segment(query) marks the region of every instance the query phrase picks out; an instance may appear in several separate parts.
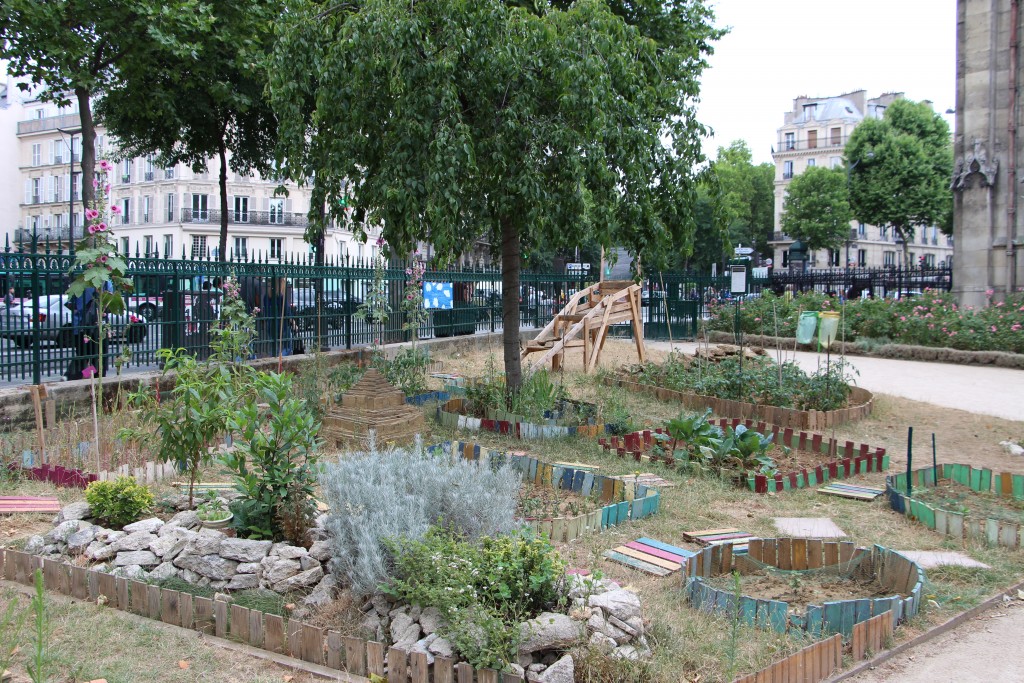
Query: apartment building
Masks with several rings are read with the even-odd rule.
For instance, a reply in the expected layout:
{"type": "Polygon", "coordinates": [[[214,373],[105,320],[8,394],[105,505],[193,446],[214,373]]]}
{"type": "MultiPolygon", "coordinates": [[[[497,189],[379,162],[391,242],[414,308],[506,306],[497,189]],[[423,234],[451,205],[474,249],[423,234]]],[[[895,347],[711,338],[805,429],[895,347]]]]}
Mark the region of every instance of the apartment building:
{"type": "MultiPolygon", "coordinates": [[[[813,166],[824,166],[851,171],[859,161],[844,159],[845,146],[856,126],[867,118],[882,118],[887,107],[895,100],[902,97],[902,93],[887,93],[868,99],[866,91],[860,90],[836,96],[814,98],[803,96],[794,99],[792,110],[784,114],[784,123],[778,130],[778,139],[772,155],[776,166],[774,211],[773,260],[776,267],[790,268],[789,250],[795,240],[781,230],[781,221],[787,186],[792,178],[813,166]]],[[[848,238],[840,249],[825,249],[809,254],[807,268],[913,266],[924,264],[931,267],[952,263],[953,239],[942,234],[937,227],[918,228],[909,250],[910,264],[904,264],[902,246],[892,230],[852,221],[848,238]]]]}
{"type": "MultiPolygon", "coordinates": [[[[0,110],[0,150],[8,161],[3,171],[12,177],[0,192],[0,203],[8,238],[15,249],[28,247],[34,235],[55,247],[59,239],[65,245],[72,234],[80,239],[83,225],[80,118],[76,106],[65,108],[23,97],[5,87],[3,93],[8,106],[0,110]]],[[[219,186],[219,160],[211,159],[202,173],[185,166],[162,167],[154,156],[117,160],[110,176],[111,202],[122,210],[112,223],[122,253],[179,258],[218,258],[221,209],[219,186]]],[[[310,246],[304,240],[311,190],[287,183],[287,195],[278,194],[279,181],[234,173],[228,168],[228,258],[271,260],[302,259],[310,254],[310,246]]],[[[365,244],[357,241],[351,231],[331,225],[324,240],[326,260],[370,258],[375,252],[375,232],[365,244]]],[[[116,144],[101,127],[96,131],[97,158],[118,159],[116,144]]]]}

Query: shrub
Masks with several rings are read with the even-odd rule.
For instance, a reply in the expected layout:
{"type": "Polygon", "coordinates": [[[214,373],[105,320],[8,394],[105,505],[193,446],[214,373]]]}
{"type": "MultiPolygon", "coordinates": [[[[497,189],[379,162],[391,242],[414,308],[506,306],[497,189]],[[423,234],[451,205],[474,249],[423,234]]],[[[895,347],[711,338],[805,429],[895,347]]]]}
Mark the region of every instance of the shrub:
{"type": "Polygon", "coordinates": [[[394,358],[389,360],[381,353],[374,354],[372,363],[391,384],[399,389],[408,396],[418,395],[426,392],[426,373],[429,362],[429,354],[424,350],[406,347],[399,350],[394,358]]]}
{"type": "Polygon", "coordinates": [[[85,497],[91,508],[92,513],[98,520],[111,527],[120,528],[137,520],[153,506],[153,495],[146,485],[139,484],[129,477],[120,477],[113,481],[97,481],[90,483],[85,492],[85,497]]]}
{"type": "Polygon", "coordinates": [[[368,452],[347,455],[324,467],[320,480],[324,499],[331,509],[326,525],[331,534],[336,570],[357,594],[370,594],[392,577],[393,556],[385,544],[388,539],[419,540],[436,524],[469,541],[514,529],[517,496],[521,480],[519,474],[508,465],[489,468],[451,456],[450,452],[434,457],[424,452],[419,441],[412,448],[378,452],[372,442],[368,452]]]}

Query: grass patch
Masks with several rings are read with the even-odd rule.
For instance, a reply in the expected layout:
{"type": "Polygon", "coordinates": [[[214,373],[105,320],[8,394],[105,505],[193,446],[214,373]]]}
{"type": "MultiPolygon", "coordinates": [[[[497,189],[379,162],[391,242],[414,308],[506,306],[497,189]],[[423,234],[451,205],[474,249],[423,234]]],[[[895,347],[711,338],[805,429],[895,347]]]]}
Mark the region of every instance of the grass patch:
{"type": "MultiPolygon", "coordinates": [[[[243,607],[278,616],[286,616],[289,610],[285,606],[294,602],[291,596],[280,595],[272,591],[257,588],[239,591],[230,594],[232,603],[243,607]]],[[[194,597],[213,598],[218,591],[207,586],[197,586],[177,577],[172,577],[164,580],[152,582],[162,588],[190,594],[194,597]]]]}

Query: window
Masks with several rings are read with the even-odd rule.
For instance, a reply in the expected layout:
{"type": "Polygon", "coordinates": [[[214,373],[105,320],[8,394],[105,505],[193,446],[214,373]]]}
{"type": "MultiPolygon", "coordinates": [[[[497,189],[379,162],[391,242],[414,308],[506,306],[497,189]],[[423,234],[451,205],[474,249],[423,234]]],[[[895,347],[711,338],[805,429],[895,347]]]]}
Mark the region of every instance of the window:
{"type": "Polygon", "coordinates": [[[42,194],[41,190],[42,178],[33,178],[31,181],[31,204],[39,204],[42,200],[42,194]]]}
{"type": "Polygon", "coordinates": [[[153,213],[153,204],[151,196],[143,196],[143,212],[142,223],[149,223],[152,221],[153,213]]]}
{"type": "Polygon", "coordinates": [[[121,253],[124,255],[129,255],[129,237],[121,237],[121,253]]]}
{"type": "Polygon", "coordinates": [[[840,168],[842,165],[842,157],[836,156],[832,156],[834,157],[830,157],[830,168],[840,168]]]}
{"type": "Polygon", "coordinates": [[[362,262],[364,255],[364,244],[357,244],[357,261],[362,262]]]}
{"type": "Polygon", "coordinates": [[[31,166],[40,166],[42,158],[41,155],[42,146],[39,142],[32,145],[31,152],[31,166]]]}
{"type": "Polygon", "coordinates": [[[923,265],[927,268],[934,268],[936,262],[935,258],[935,254],[928,253],[924,257],[924,263],[923,265]]]}
{"type": "Polygon", "coordinates": [[[861,238],[866,237],[866,226],[862,221],[858,225],[858,236],[861,238]]]}
{"type": "Polygon", "coordinates": [[[808,149],[813,149],[817,148],[817,130],[810,130],[807,132],[808,140],[808,149]]]}
{"type": "Polygon", "coordinates": [[[131,198],[124,198],[121,205],[122,211],[121,224],[130,224],[131,198]]]}
{"type": "Polygon", "coordinates": [[[247,258],[247,237],[234,237],[234,258],[239,259],[243,259],[247,258]]]}
{"type": "Polygon", "coordinates": [[[828,264],[833,267],[838,267],[840,264],[840,256],[841,258],[840,250],[836,249],[829,249],[828,260],[828,264]]]}
{"type": "Polygon", "coordinates": [[[785,135],[785,139],[784,150],[791,150],[795,149],[795,133],[791,132],[787,132],[785,135]]]}
{"type": "Polygon", "coordinates": [[[816,159],[807,159],[807,168],[811,168],[816,166],[816,159]]]}
{"type": "Polygon", "coordinates": [[[804,105],[803,109],[804,115],[804,122],[809,121],[814,119],[816,115],[816,111],[817,103],[813,103],[804,105]]]}
{"type": "Polygon", "coordinates": [[[867,254],[866,250],[862,249],[858,249],[857,258],[857,265],[862,268],[867,266],[867,254]]]}
{"type": "Polygon", "coordinates": [[[175,175],[175,168],[172,166],[164,169],[164,179],[174,179],[175,175]]]}
{"type": "Polygon", "coordinates": [[[144,235],[144,249],[143,253],[145,257],[149,257],[153,255],[153,239],[151,235],[144,235]]]}
{"type": "Polygon", "coordinates": [[[880,226],[879,231],[881,240],[888,241],[888,227],[884,226],[880,226]]]}
{"type": "Polygon", "coordinates": [[[833,127],[830,131],[830,144],[833,146],[837,146],[841,144],[841,127],[833,127]]]}
{"type": "Polygon", "coordinates": [[[191,255],[192,259],[203,258],[207,252],[206,236],[197,236],[192,236],[192,242],[191,255]]]}
{"type": "Polygon", "coordinates": [[[249,197],[237,196],[234,199],[234,211],[233,220],[237,223],[245,223],[249,221],[249,216],[248,212],[249,204],[249,197]]]}
{"type": "Polygon", "coordinates": [[[789,267],[790,259],[790,253],[788,249],[782,252],[782,267],[785,268],[789,267]]]}
{"type": "Polygon", "coordinates": [[[165,258],[173,258],[173,235],[168,234],[163,236],[163,253],[165,258]]]}
{"type": "Polygon", "coordinates": [[[783,161],[783,179],[791,179],[793,176],[793,161],[783,161]]]}
{"type": "Polygon", "coordinates": [[[150,181],[154,180],[154,169],[155,155],[150,154],[145,157],[144,166],[144,181],[150,181]]]}
{"type": "Polygon", "coordinates": [[[63,214],[55,214],[53,217],[53,225],[56,230],[61,230],[64,226],[63,214]]]}
{"type": "Polygon", "coordinates": [[[284,220],[284,198],[275,198],[269,200],[269,224],[283,224],[284,220]]]}
{"type": "Polygon", "coordinates": [[[280,259],[282,256],[282,246],[283,240],[279,238],[270,238],[270,258],[276,259],[280,259]]]}
{"type": "Polygon", "coordinates": [[[923,228],[921,232],[921,244],[927,244],[928,242],[928,230],[927,228],[923,228]]]}
{"type": "Polygon", "coordinates": [[[50,201],[55,202],[59,202],[64,201],[64,193],[63,189],[64,185],[64,176],[51,176],[51,197],[50,201]]]}
{"type": "Polygon", "coordinates": [[[913,252],[909,252],[908,255],[908,261],[906,265],[907,267],[911,267],[915,262],[915,253],[913,252]]]}
{"type": "Polygon", "coordinates": [[[208,201],[208,195],[202,194],[193,194],[191,197],[191,220],[194,222],[205,222],[209,220],[208,201]]]}
{"type": "Polygon", "coordinates": [[[127,184],[131,182],[131,160],[126,159],[122,163],[122,173],[121,180],[123,184],[127,184]]]}
{"type": "Polygon", "coordinates": [[[81,201],[82,198],[81,193],[81,187],[82,173],[76,173],[71,176],[70,182],[71,184],[71,192],[75,201],[81,201]]]}
{"type": "Polygon", "coordinates": [[[175,205],[176,195],[173,193],[168,193],[165,200],[166,216],[167,222],[175,222],[175,205]]]}

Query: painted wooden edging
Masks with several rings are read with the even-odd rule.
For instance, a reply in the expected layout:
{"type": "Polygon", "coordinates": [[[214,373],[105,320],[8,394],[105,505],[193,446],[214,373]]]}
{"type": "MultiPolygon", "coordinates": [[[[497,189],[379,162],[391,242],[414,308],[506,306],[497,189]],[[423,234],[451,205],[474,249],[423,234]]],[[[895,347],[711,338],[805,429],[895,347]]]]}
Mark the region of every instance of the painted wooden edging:
{"type": "MultiPolygon", "coordinates": [[[[843,668],[843,640],[840,634],[835,635],[815,643],[757,672],[736,679],[734,683],[767,683],[796,681],[800,683],[821,683],[843,668]]],[[[890,615],[883,613],[857,624],[853,628],[850,646],[852,661],[857,662],[862,661],[883,650],[893,635],[893,620],[890,615]]]]}
{"type": "Polygon", "coordinates": [[[577,436],[597,437],[608,432],[608,425],[602,424],[575,426],[562,426],[554,424],[536,424],[523,421],[518,416],[502,412],[493,412],[494,418],[490,419],[470,417],[463,414],[465,399],[453,398],[437,407],[436,414],[437,421],[444,426],[472,431],[489,431],[522,439],[541,439],[577,436]]]}
{"type": "Polygon", "coordinates": [[[595,511],[572,517],[562,517],[532,521],[527,525],[536,532],[545,534],[554,542],[570,542],[588,533],[597,532],[633,520],[641,519],[657,513],[660,507],[660,492],[646,485],[624,481],[587,470],[555,465],[521,453],[505,453],[474,443],[451,441],[428,447],[427,451],[435,455],[449,451],[453,456],[476,462],[482,466],[497,467],[509,462],[522,476],[525,481],[531,481],[535,484],[575,492],[585,497],[596,496],[603,506],[595,511]]]}
{"type": "Polygon", "coordinates": [[[19,467],[13,463],[9,467],[13,470],[19,469],[23,475],[33,480],[50,483],[59,487],[85,489],[90,482],[111,480],[124,476],[134,478],[138,483],[146,484],[177,476],[177,470],[172,462],[163,463],[146,460],[141,467],[132,467],[126,464],[109,471],[104,470],[99,473],[89,473],[79,469],[47,464],[34,467],[19,467]]]}
{"type": "Polygon", "coordinates": [[[622,387],[630,391],[647,394],[664,401],[677,401],[692,410],[703,410],[709,407],[715,415],[728,417],[755,418],[773,424],[795,429],[818,430],[838,426],[868,417],[873,409],[873,393],[859,387],[852,387],[849,407],[831,411],[805,411],[717,398],[703,395],[676,391],[656,386],[637,383],[620,375],[602,379],[606,385],[622,387]]]}
{"type": "MultiPolygon", "coordinates": [[[[963,513],[931,506],[906,494],[908,479],[907,472],[886,477],[886,494],[891,508],[895,511],[920,522],[930,529],[963,542],[967,539],[977,539],[990,545],[1016,549],[1024,547],[1024,525],[1000,519],[972,517],[963,513]]],[[[990,492],[1000,497],[1024,500],[1024,475],[1014,474],[1008,472],[996,473],[986,468],[974,468],[969,465],[956,463],[945,463],[939,466],[939,471],[932,467],[923,468],[910,472],[912,487],[925,488],[936,485],[936,474],[939,481],[946,479],[964,485],[977,492],[990,492]]]]}
{"type": "Polygon", "coordinates": [[[750,540],[746,557],[734,555],[728,547],[716,546],[704,549],[682,566],[685,593],[691,607],[730,616],[738,613],[747,624],[782,632],[792,629],[806,631],[815,636],[836,633],[850,639],[855,625],[883,613],[891,613],[894,625],[915,616],[919,610],[925,577],[924,572],[918,565],[900,554],[877,545],[870,548],[856,548],[852,542],[828,542],[815,539],[773,538],[750,540]],[[877,576],[881,585],[895,593],[892,597],[827,602],[822,605],[809,605],[803,616],[789,614],[788,603],[742,596],[737,608],[733,592],[712,588],[702,579],[736,571],[745,575],[759,570],[756,562],[787,571],[814,570],[832,566],[852,565],[855,574],[864,577],[877,576]]]}
{"type": "Polygon", "coordinates": [[[409,652],[372,641],[343,636],[339,632],[224,602],[201,597],[54,561],[8,549],[0,549],[0,573],[5,579],[29,586],[33,585],[35,570],[42,570],[44,586],[47,590],[93,602],[104,596],[106,607],[134,614],[171,625],[234,640],[264,650],[358,676],[375,675],[413,683],[448,682],[473,680],[474,674],[478,683],[523,683],[523,677],[490,669],[475,670],[466,662],[457,663],[453,658],[437,657],[430,664],[424,652],[409,652]]]}
{"type": "MultiPolygon", "coordinates": [[[[866,444],[856,444],[851,441],[840,442],[817,433],[800,432],[770,424],[748,420],[722,418],[716,422],[723,427],[730,426],[734,428],[741,424],[765,434],[770,431],[779,443],[794,449],[822,453],[837,453],[841,459],[821,464],[814,468],[775,474],[771,479],[764,475],[748,476],[744,473],[736,474],[737,482],[757,493],[780,492],[815,486],[829,481],[846,478],[859,474],[887,471],[890,460],[885,448],[873,448],[866,444]]],[[[598,443],[608,450],[614,450],[619,457],[631,456],[636,461],[664,462],[668,466],[678,467],[683,463],[672,457],[662,456],[646,453],[654,446],[654,434],[664,434],[662,427],[654,430],[642,430],[620,437],[600,438],[598,443]]]]}

